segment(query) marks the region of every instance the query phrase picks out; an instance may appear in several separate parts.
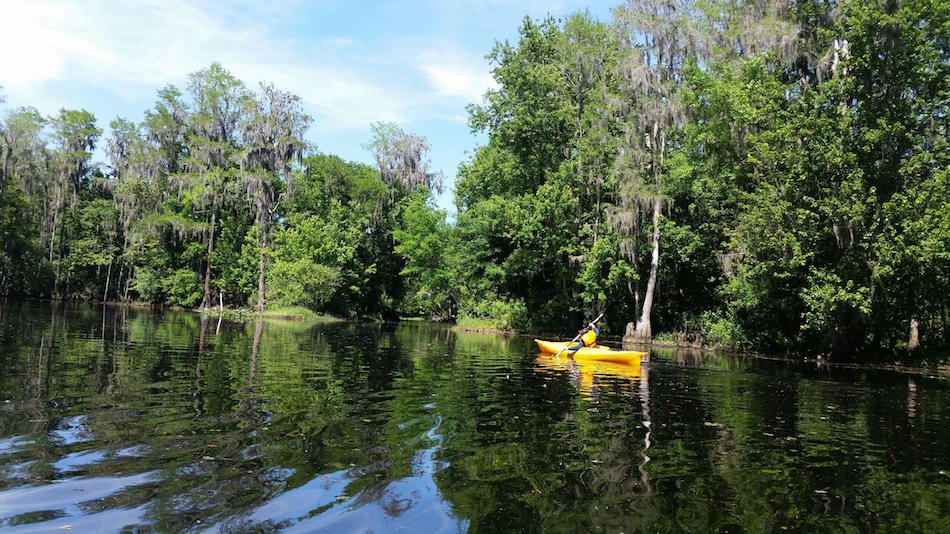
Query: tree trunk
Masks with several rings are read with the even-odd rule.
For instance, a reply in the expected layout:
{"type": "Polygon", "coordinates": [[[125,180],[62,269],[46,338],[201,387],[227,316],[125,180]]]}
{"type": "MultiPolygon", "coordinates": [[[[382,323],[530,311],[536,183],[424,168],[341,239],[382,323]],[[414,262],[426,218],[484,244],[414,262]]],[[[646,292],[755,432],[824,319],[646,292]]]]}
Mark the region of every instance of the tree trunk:
{"type": "Polygon", "coordinates": [[[909,348],[913,350],[919,348],[920,344],[919,337],[919,324],[918,319],[915,317],[910,320],[909,344],[909,348]]]}
{"type": "Polygon", "coordinates": [[[49,246],[49,261],[52,262],[53,260],[54,244],[55,244],[56,232],[58,225],[58,209],[53,214],[53,218],[52,225],[50,241],[49,246]]]}
{"type": "Polygon", "coordinates": [[[66,276],[64,296],[63,295],[64,300],[68,300],[71,296],[71,269],[66,269],[66,276]]]}
{"type": "Polygon", "coordinates": [[[211,282],[211,260],[213,251],[214,243],[215,227],[217,215],[217,209],[212,209],[211,226],[208,245],[206,264],[206,270],[204,284],[204,292],[200,307],[202,309],[210,308],[214,305],[211,300],[210,286],[211,282]]]}
{"type": "MultiPolygon", "coordinates": [[[[57,191],[56,200],[56,205],[53,210],[53,213],[49,246],[49,262],[53,262],[57,230],[60,222],[59,219],[61,208],[59,207],[61,199],[61,191],[57,191]]],[[[58,298],[60,275],[60,262],[57,261],[55,274],[54,285],[51,295],[51,298],[58,298]]]]}
{"type": "Polygon", "coordinates": [[[594,231],[593,244],[596,245],[599,237],[599,229],[601,217],[601,185],[599,180],[595,187],[596,203],[595,222],[594,227],[594,231]]]}
{"type": "Polygon", "coordinates": [[[944,343],[950,341],[950,317],[948,317],[948,313],[946,303],[943,303],[942,306],[943,328],[944,343]]]}
{"type": "Polygon", "coordinates": [[[134,274],[134,266],[129,268],[129,271],[125,280],[125,284],[123,292],[123,301],[128,303],[128,294],[129,290],[130,282],[134,274]]]}
{"type": "MultiPolygon", "coordinates": [[[[124,277],[126,274],[125,262],[120,260],[119,264],[120,270],[117,279],[116,285],[117,299],[119,298],[119,293],[123,287],[124,277]]],[[[128,247],[128,228],[123,228],[124,237],[123,242],[122,251],[119,257],[125,259],[128,247]]],[[[122,301],[126,300],[123,294],[122,301]]],[[[129,274],[131,274],[131,269],[129,269],[129,274]]]]}
{"type": "Polygon", "coordinates": [[[632,333],[628,331],[624,337],[623,342],[652,342],[651,317],[652,307],[656,286],[659,262],[659,228],[661,205],[661,201],[658,197],[653,203],[652,226],[652,250],[650,272],[641,312],[632,333]]]}
{"type": "Polygon", "coordinates": [[[53,291],[53,298],[60,298],[59,292],[61,272],[62,254],[61,246],[57,254],[55,275],[53,291]]]}
{"type": "Polygon", "coordinates": [[[124,265],[120,263],[120,270],[118,275],[116,284],[117,292],[117,299],[120,289],[122,288],[123,280],[125,269],[124,265]]]}
{"type": "Polygon", "coordinates": [[[111,280],[112,262],[110,258],[110,262],[107,270],[107,274],[104,293],[103,292],[103,297],[102,302],[105,303],[108,301],[109,288],[111,280]]]}
{"type": "Polygon", "coordinates": [[[264,295],[265,289],[265,264],[264,249],[266,248],[267,244],[266,232],[262,230],[261,241],[261,248],[259,254],[259,270],[258,287],[257,310],[259,313],[263,312],[265,301],[264,295]]]}
{"type": "Polygon", "coordinates": [[[75,219],[76,209],[78,201],[78,195],[80,175],[74,175],[67,178],[72,187],[71,206],[71,213],[75,219]]]}

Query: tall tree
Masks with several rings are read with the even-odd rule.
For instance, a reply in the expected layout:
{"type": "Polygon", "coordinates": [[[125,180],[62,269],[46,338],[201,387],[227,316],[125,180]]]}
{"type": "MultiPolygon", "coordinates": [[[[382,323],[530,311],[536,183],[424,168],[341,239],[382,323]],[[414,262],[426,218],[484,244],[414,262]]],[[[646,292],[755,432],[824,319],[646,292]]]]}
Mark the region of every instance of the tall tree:
{"type": "Polygon", "coordinates": [[[567,165],[576,176],[576,182],[585,189],[576,194],[585,201],[577,203],[578,228],[590,227],[589,237],[585,236],[578,256],[583,266],[579,280],[583,297],[591,301],[591,317],[601,312],[599,280],[590,279],[584,275],[599,269],[597,249],[599,240],[603,236],[602,223],[606,205],[605,190],[611,188],[610,171],[619,149],[617,141],[619,132],[615,111],[610,104],[621,97],[618,84],[617,63],[620,58],[619,39],[614,27],[595,20],[588,12],[570,15],[565,22],[559,43],[562,74],[571,91],[570,106],[574,108],[573,145],[567,165]]]}
{"type": "Polygon", "coordinates": [[[243,126],[244,148],[242,155],[242,166],[244,186],[255,213],[259,241],[257,311],[262,313],[265,302],[265,275],[266,265],[265,256],[268,245],[268,238],[275,215],[275,190],[282,186],[278,182],[282,179],[289,195],[292,191],[291,163],[301,158],[306,145],[303,136],[311,119],[302,110],[300,97],[276,89],[272,84],[261,84],[262,92],[243,126]]]}
{"type": "MultiPolygon", "coordinates": [[[[207,228],[207,248],[201,308],[213,306],[211,295],[212,260],[219,215],[223,203],[235,193],[240,151],[240,126],[253,108],[253,99],[243,82],[216,62],[209,67],[189,75],[189,93],[192,100],[192,110],[188,116],[184,147],[185,154],[181,167],[184,172],[181,176],[183,185],[188,187],[195,200],[196,208],[206,212],[207,228]]],[[[170,105],[166,105],[168,118],[176,122],[176,110],[180,108],[174,94],[168,93],[170,105]]],[[[175,140],[174,131],[161,130],[167,133],[162,139],[175,140]]],[[[165,145],[170,152],[176,148],[172,140],[165,145]]]]}
{"type": "Polygon", "coordinates": [[[650,245],[650,267],[636,322],[627,324],[624,340],[649,341],[652,337],[651,319],[660,261],[660,222],[663,206],[668,200],[664,193],[665,165],[669,153],[672,133],[684,120],[683,110],[677,93],[684,68],[695,56],[690,33],[690,5],[679,0],[631,0],[616,10],[616,15],[626,53],[620,64],[620,72],[624,79],[629,100],[620,109],[626,113],[623,140],[615,171],[619,182],[620,204],[612,219],[617,230],[629,237],[621,243],[624,254],[636,263],[638,254],[637,234],[644,221],[649,225],[650,245]]]}
{"type": "Polygon", "coordinates": [[[403,211],[406,206],[408,197],[421,188],[441,192],[443,177],[441,170],[433,170],[428,157],[429,147],[428,142],[424,137],[404,130],[393,122],[379,122],[371,124],[373,138],[363,147],[374,155],[379,173],[379,177],[386,186],[388,197],[380,198],[372,220],[372,233],[366,247],[359,252],[368,258],[374,257],[373,289],[382,305],[378,307],[383,315],[389,318],[396,318],[396,305],[403,297],[406,288],[400,273],[404,267],[403,258],[394,252],[396,244],[394,232],[401,224],[403,211]]]}
{"type": "Polygon", "coordinates": [[[187,131],[189,116],[189,109],[183,99],[183,95],[179,89],[172,85],[167,85],[158,91],[158,99],[153,109],[146,111],[143,126],[144,131],[149,142],[157,149],[158,153],[156,160],[161,164],[164,177],[178,173],[183,162],[183,158],[186,154],[185,138],[187,131]]]}
{"type": "Polygon", "coordinates": [[[75,210],[80,188],[84,179],[88,178],[92,170],[91,161],[96,142],[102,131],[96,127],[94,115],[86,110],[70,110],[62,109],[52,120],[59,149],[61,180],[68,185],[71,191],[71,210],[75,210]]]}
{"type": "Polygon", "coordinates": [[[393,122],[378,122],[371,124],[373,139],[364,147],[374,155],[382,179],[394,194],[398,185],[406,193],[412,193],[417,187],[424,186],[441,192],[443,176],[441,171],[431,170],[431,164],[426,156],[429,151],[428,141],[424,137],[405,131],[393,122]]]}
{"type": "Polygon", "coordinates": [[[37,166],[37,159],[47,150],[44,130],[47,122],[35,108],[19,108],[8,115],[5,121],[0,122],[0,154],[2,154],[2,176],[0,176],[0,196],[9,181],[18,179],[25,186],[29,186],[28,181],[41,180],[40,170],[37,166]]]}
{"type": "MultiPolygon", "coordinates": [[[[56,231],[61,225],[61,217],[65,204],[66,191],[71,192],[70,211],[74,224],[79,193],[84,181],[88,179],[92,170],[92,154],[96,141],[102,132],[95,124],[95,118],[92,113],[84,110],[71,110],[61,109],[59,114],[50,119],[54,129],[54,135],[57,142],[58,180],[55,189],[55,196],[50,243],[50,258],[51,262],[56,239],[56,231]]],[[[53,293],[58,296],[61,272],[62,257],[66,244],[61,235],[60,247],[56,265],[56,274],[53,293]]],[[[67,297],[69,291],[67,282],[67,297]]]]}
{"type": "MultiPolygon", "coordinates": [[[[128,284],[132,277],[135,264],[129,256],[130,241],[140,238],[140,222],[160,211],[167,182],[167,164],[158,156],[159,150],[148,140],[142,127],[124,119],[118,118],[110,124],[110,135],[107,153],[111,169],[110,178],[102,183],[112,192],[113,203],[117,212],[122,242],[117,252],[120,267],[116,288],[123,288],[121,295],[124,300],[127,296],[128,284]]],[[[111,268],[110,262],[103,299],[108,299],[111,268]]],[[[145,131],[149,131],[148,122],[149,113],[146,113],[145,131]]]]}
{"type": "Polygon", "coordinates": [[[8,114],[0,124],[0,153],[2,178],[3,182],[0,186],[0,257],[0,292],[27,295],[42,289],[41,281],[43,269],[42,252],[48,228],[45,217],[49,204],[45,191],[50,179],[49,167],[52,159],[44,129],[46,121],[34,108],[18,108],[8,114]]]}
{"type": "Polygon", "coordinates": [[[948,235],[947,218],[948,129],[950,119],[950,10],[945,2],[918,0],[902,2],[850,3],[844,6],[839,42],[847,46],[847,56],[841,60],[842,70],[848,69],[840,106],[854,114],[847,145],[854,153],[868,191],[864,215],[856,221],[856,255],[853,282],[868,287],[871,312],[864,314],[856,332],[871,351],[928,337],[932,343],[940,341],[941,328],[947,339],[947,282],[950,269],[947,252],[948,235]]]}
{"type": "Polygon", "coordinates": [[[407,291],[404,306],[409,313],[423,314],[430,319],[440,321],[453,319],[458,300],[456,291],[452,286],[450,253],[451,231],[445,220],[445,212],[436,208],[427,188],[420,188],[410,196],[402,217],[401,225],[394,231],[395,251],[405,259],[405,265],[400,273],[406,280],[407,291]]]}

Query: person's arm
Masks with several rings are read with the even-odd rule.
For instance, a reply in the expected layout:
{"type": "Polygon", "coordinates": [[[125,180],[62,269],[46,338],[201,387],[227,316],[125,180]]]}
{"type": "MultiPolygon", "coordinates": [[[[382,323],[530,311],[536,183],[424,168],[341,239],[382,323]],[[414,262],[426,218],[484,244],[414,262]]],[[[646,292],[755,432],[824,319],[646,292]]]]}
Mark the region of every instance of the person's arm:
{"type": "Polygon", "coordinates": [[[583,337],[587,330],[586,328],[578,333],[578,337],[576,343],[568,346],[566,350],[571,351],[576,351],[585,346],[585,343],[583,337]]]}

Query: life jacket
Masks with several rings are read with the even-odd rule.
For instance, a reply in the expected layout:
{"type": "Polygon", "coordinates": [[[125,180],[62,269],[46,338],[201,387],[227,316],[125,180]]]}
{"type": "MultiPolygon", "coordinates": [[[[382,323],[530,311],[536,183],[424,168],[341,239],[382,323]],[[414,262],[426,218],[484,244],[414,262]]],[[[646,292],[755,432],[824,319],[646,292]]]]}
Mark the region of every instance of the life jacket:
{"type": "Polygon", "coordinates": [[[596,346],[597,336],[596,329],[592,329],[584,334],[581,338],[581,340],[586,347],[592,347],[596,346]]]}

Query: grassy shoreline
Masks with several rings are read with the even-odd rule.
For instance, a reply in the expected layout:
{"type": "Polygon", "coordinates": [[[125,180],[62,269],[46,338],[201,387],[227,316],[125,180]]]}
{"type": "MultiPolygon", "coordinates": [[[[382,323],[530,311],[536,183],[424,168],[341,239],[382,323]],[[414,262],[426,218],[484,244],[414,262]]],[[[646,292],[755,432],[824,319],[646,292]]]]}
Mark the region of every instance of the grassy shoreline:
{"type": "Polygon", "coordinates": [[[183,311],[190,311],[204,315],[216,316],[220,315],[230,320],[249,320],[257,318],[321,323],[340,322],[345,320],[330,315],[318,313],[302,306],[291,306],[266,309],[262,312],[258,312],[250,308],[225,308],[221,310],[217,308],[195,309],[187,309],[183,311]]]}
{"type": "Polygon", "coordinates": [[[266,319],[296,321],[302,321],[319,323],[343,322],[347,320],[327,314],[319,313],[302,306],[291,306],[277,307],[258,312],[248,307],[200,308],[188,308],[177,306],[155,306],[149,302],[135,301],[124,302],[118,301],[110,301],[103,303],[98,303],[86,301],[67,301],[51,299],[45,301],[58,303],[71,302],[149,310],[167,310],[196,313],[201,315],[217,317],[221,316],[228,320],[243,321],[259,318],[266,319]]]}
{"type": "Polygon", "coordinates": [[[516,336],[526,334],[513,329],[502,327],[496,321],[489,319],[481,318],[461,317],[451,328],[453,331],[460,332],[497,335],[516,336]]]}

